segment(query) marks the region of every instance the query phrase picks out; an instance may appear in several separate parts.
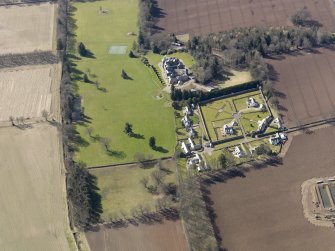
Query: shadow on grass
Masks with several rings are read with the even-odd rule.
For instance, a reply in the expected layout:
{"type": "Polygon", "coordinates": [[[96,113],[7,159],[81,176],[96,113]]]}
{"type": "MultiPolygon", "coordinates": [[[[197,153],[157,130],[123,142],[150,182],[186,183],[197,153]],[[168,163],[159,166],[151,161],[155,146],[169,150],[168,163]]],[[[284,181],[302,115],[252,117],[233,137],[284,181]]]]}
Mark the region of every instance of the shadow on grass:
{"type": "Polygon", "coordinates": [[[154,148],[153,146],[153,150],[159,152],[164,153],[168,153],[169,151],[163,147],[161,146],[155,146],[154,148]]]}
{"type": "Polygon", "coordinates": [[[121,151],[113,150],[110,150],[106,151],[109,156],[114,157],[119,159],[123,159],[127,156],[125,152],[121,151]]]}
{"type": "Polygon", "coordinates": [[[137,133],[132,133],[130,136],[130,137],[138,139],[145,139],[144,135],[137,133]]]}
{"type": "Polygon", "coordinates": [[[95,176],[90,173],[89,172],[87,180],[88,190],[89,198],[90,196],[91,210],[90,215],[92,223],[97,224],[95,223],[99,223],[100,219],[100,215],[101,215],[103,211],[101,201],[101,195],[97,192],[100,190],[97,185],[97,180],[96,176],[95,176]]]}

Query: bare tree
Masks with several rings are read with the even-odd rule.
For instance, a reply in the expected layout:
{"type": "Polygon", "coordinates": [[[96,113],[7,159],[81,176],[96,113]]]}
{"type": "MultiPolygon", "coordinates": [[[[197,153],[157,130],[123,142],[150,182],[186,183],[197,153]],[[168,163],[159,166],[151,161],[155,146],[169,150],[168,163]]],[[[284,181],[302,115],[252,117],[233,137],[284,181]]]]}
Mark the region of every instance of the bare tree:
{"type": "Polygon", "coordinates": [[[147,189],[148,188],[148,184],[149,180],[147,177],[143,177],[140,181],[140,182],[144,187],[145,188],[147,189]]]}
{"type": "Polygon", "coordinates": [[[87,135],[88,133],[89,137],[93,138],[94,127],[93,129],[93,127],[89,127],[85,130],[87,130],[87,135]]]}
{"type": "Polygon", "coordinates": [[[108,138],[105,137],[101,138],[101,143],[106,151],[109,152],[110,150],[110,139],[108,138]]]}
{"type": "Polygon", "coordinates": [[[48,120],[48,118],[49,114],[47,110],[43,110],[42,112],[42,116],[47,122],[48,120]]]}
{"type": "Polygon", "coordinates": [[[164,176],[162,172],[158,170],[156,170],[152,172],[151,175],[155,182],[157,186],[158,186],[163,183],[163,180],[164,176]]]}
{"type": "Polygon", "coordinates": [[[14,119],[14,117],[12,116],[10,116],[9,119],[11,122],[13,126],[15,126],[14,119]]]}

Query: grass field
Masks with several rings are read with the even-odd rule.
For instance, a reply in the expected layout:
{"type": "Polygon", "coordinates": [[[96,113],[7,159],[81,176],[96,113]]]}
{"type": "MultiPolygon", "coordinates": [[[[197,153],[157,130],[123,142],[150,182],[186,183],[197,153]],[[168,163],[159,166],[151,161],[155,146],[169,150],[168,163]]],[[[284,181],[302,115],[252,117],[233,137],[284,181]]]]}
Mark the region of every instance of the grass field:
{"type": "MultiPolygon", "coordinates": [[[[131,215],[131,211],[141,205],[151,210],[155,210],[155,200],[162,197],[159,195],[154,195],[148,192],[140,182],[141,179],[145,177],[149,179],[149,185],[154,185],[151,175],[158,168],[153,166],[145,169],[132,165],[134,166],[124,166],[92,170],[91,173],[97,177],[99,192],[102,198],[102,206],[103,210],[102,219],[107,221],[111,216],[116,217],[122,217],[122,212],[129,216],[131,215]]],[[[164,182],[167,183],[171,182],[176,184],[175,165],[174,161],[167,160],[162,162],[164,167],[169,170],[170,173],[165,175],[164,182]]]]}
{"type": "Polygon", "coordinates": [[[149,154],[154,158],[173,155],[176,140],[173,111],[169,97],[161,92],[161,86],[153,71],[140,62],[140,58],[130,58],[127,53],[123,55],[109,55],[108,51],[111,45],[123,45],[128,47],[128,53],[131,48],[136,36],[128,36],[127,33],[131,32],[138,33],[137,21],[138,5],[137,0],[119,1],[104,1],[85,3],[75,3],[74,5],[77,9],[74,16],[78,28],[75,30],[77,42],[83,42],[96,58],[82,58],[76,61],[77,69],[86,73],[92,82],[99,81],[101,89],[105,88],[106,92],[99,90],[95,85],[78,81],[79,93],[81,95],[87,121],[82,125],[78,125],[77,129],[83,139],[83,143],[79,148],[76,159],[86,162],[90,166],[108,164],[123,163],[133,161],[134,154],[138,152],[149,154]],[[91,139],[86,132],[88,127],[92,127],[96,136],[111,138],[111,153],[106,153],[99,142],[91,139]],[[134,132],[139,137],[128,137],[123,131],[126,122],[132,123],[134,132]],[[161,147],[161,151],[153,151],[148,144],[148,140],[151,136],[155,136],[157,145],[161,147]],[[123,68],[131,79],[125,80],[120,76],[123,68]],[[99,14],[100,5],[104,10],[108,10],[107,14],[99,14]],[[162,94],[162,98],[157,97],[162,94]]]}
{"type": "Polygon", "coordinates": [[[226,80],[222,83],[218,85],[222,88],[225,88],[241,84],[246,83],[252,81],[252,77],[249,71],[242,71],[230,70],[231,76],[230,74],[229,79],[226,80]]]}

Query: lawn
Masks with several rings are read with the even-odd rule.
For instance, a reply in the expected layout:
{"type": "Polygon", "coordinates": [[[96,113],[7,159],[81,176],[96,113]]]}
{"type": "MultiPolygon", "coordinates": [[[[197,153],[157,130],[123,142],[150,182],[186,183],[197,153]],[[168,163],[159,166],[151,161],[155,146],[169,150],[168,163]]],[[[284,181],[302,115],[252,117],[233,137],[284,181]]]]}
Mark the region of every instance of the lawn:
{"type": "Polygon", "coordinates": [[[152,70],[141,62],[139,58],[129,58],[128,53],[137,37],[127,34],[131,32],[138,33],[137,21],[138,11],[138,0],[123,1],[119,0],[94,2],[74,3],[75,10],[74,18],[78,27],[75,31],[77,43],[82,42],[94,54],[94,58],[83,57],[75,62],[79,71],[86,73],[92,82],[98,81],[100,85],[100,91],[94,84],[77,81],[78,92],[81,97],[86,121],[76,128],[82,138],[80,146],[75,158],[84,162],[89,166],[123,163],[133,161],[134,154],[138,152],[149,154],[154,158],[173,155],[176,141],[174,115],[169,96],[162,94],[161,85],[152,70]],[[120,45],[127,46],[127,53],[122,55],[112,55],[107,52],[111,45],[120,45]],[[97,136],[110,139],[110,152],[104,150],[99,140],[93,140],[97,136]],[[126,121],[132,123],[135,137],[129,137],[123,132],[126,121]],[[148,140],[151,136],[155,136],[157,146],[161,146],[161,151],[154,151],[149,147],[148,140]],[[122,69],[127,73],[130,79],[122,79],[121,74],[122,69]],[[93,128],[93,137],[88,136],[87,127],[93,128]],[[107,14],[99,14],[100,7],[107,10],[107,14]]]}
{"type": "Polygon", "coordinates": [[[201,106],[202,113],[209,133],[211,138],[211,139],[215,141],[217,139],[216,135],[215,130],[212,123],[214,121],[219,121],[223,120],[228,121],[228,120],[232,121],[233,119],[233,115],[235,111],[232,105],[232,102],[231,98],[226,98],[228,99],[223,99],[212,102],[201,106]]]}
{"type": "Polygon", "coordinates": [[[252,77],[249,71],[241,71],[231,70],[230,73],[229,79],[224,81],[223,83],[219,84],[220,87],[224,89],[225,88],[241,84],[246,83],[252,81],[252,77]]]}
{"type": "MultiPolygon", "coordinates": [[[[165,56],[167,57],[175,57],[179,59],[184,63],[187,68],[189,68],[194,65],[195,61],[193,57],[188,53],[184,52],[178,52],[168,55],[165,56]]],[[[151,52],[147,53],[146,55],[151,65],[157,66],[161,61],[164,56],[159,54],[155,54],[151,52]]]]}
{"type": "MultiPolygon", "coordinates": [[[[133,209],[138,208],[139,204],[147,208],[152,211],[155,210],[155,200],[162,197],[162,195],[154,195],[148,192],[140,182],[141,179],[145,177],[149,179],[149,185],[154,185],[151,174],[159,168],[152,166],[149,168],[144,169],[137,166],[118,166],[120,167],[115,167],[90,170],[91,174],[97,177],[97,184],[100,190],[99,192],[102,198],[102,206],[103,212],[101,216],[102,220],[107,221],[111,216],[116,217],[122,217],[122,212],[129,216],[131,215],[133,209]]],[[[177,184],[175,172],[175,161],[164,161],[162,165],[170,171],[169,175],[165,173],[164,183],[168,183],[171,182],[177,184]]]]}

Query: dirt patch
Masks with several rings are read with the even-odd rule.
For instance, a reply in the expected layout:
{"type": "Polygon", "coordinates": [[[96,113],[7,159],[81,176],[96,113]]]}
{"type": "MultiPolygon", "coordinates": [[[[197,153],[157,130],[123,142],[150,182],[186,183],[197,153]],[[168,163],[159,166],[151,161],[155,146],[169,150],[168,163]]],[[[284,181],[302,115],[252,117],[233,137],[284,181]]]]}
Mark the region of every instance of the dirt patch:
{"type": "Polygon", "coordinates": [[[334,83],[335,75],[335,51],[331,49],[320,49],[314,53],[299,53],[299,55],[288,55],[277,60],[269,60],[268,62],[273,66],[272,77],[275,81],[275,94],[278,98],[280,102],[279,111],[284,116],[285,124],[288,127],[309,123],[328,118],[335,117],[335,87],[334,83]]]}
{"type": "Polygon", "coordinates": [[[5,69],[0,70],[0,90],[2,97],[0,100],[0,121],[8,121],[10,116],[16,118],[22,116],[25,118],[38,118],[42,117],[42,111],[45,110],[52,116],[59,117],[60,112],[59,103],[59,87],[60,65],[46,65],[44,66],[34,66],[5,69]]]}
{"type": "Polygon", "coordinates": [[[4,7],[0,7],[0,47],[1,51],[0,54],[21,53],[32,52],[36,50],[52,50],[53,46],[55,15],[57,5],[48,3],[43,3],[36,5],[15,5],[4,7]]]}
{"type": "Polygon", "coordinates": [[[210,187],[211,198],[214,202],[213,207],[217,216],[216,223],[220,230],[223,246],[229,250],[330,250],[335,244],[335,228],[323,228],[312,225],[305,219],[301,199],[301,184],[306,180],[316,177],[326,177],[334,174],[335,155],[331,147],[335,138],[335,127],[330,127],[318,130],[311,134],[303,134],[295,137],[285,157],[282,165],[272,166],[257,170],[252,170],[241,177],[228,180],[224,183],[219,183],[210,187]]]}
{"type": "Polygon", "coordinates": [[[0,220],[2,227],[0,231],[0,249],[3,250],[69,250],[69,246],[68,239],[71,240],[70,230],[68,226],[67,215],[67,208],[65,198],[65,175],[62,157],[62,153],[57,128],[46,124],[39,124],[30,129],[22,130],[13,127],[0,129],[0,193],[1,203],[0,220]]]}
{"type": "Polygon", "coordinates": [[[293,1],[289,0],[250,0],[228,1],[206,0],[202,1],[196,0],[187,0],[183,1],[175,0],[158,0],[158,5],[161,10],[163,18],[159,19],[158,26],[164,28],[168,33],[183,34],[188,33],[192,36],[196,35],[200,35],[227,30],[238,27],[263,26],[270,26],[291,25],[290,19],[292,15],[302,8],[307,7],[312,14],[312,18],[318,21],[329,31],[335,31],[335,22],[333,4],[328,0],[321,1],[309,0],[297,0],[293,1]]]}
{"type": "Polygon", "coordinates": [[[112,250],[125,251],[135,250],[138,251],[172,251],[170,250],[179,251],[188,251],[185,237],[182,226],[180,221],[165,221],[163,224],[145,225],[142,224],[137,226],[131,225],[125,228],[116,229],[103,227],[97,232],[88,232],[86,234],[91,250],[98,251],[112,250]]]}

